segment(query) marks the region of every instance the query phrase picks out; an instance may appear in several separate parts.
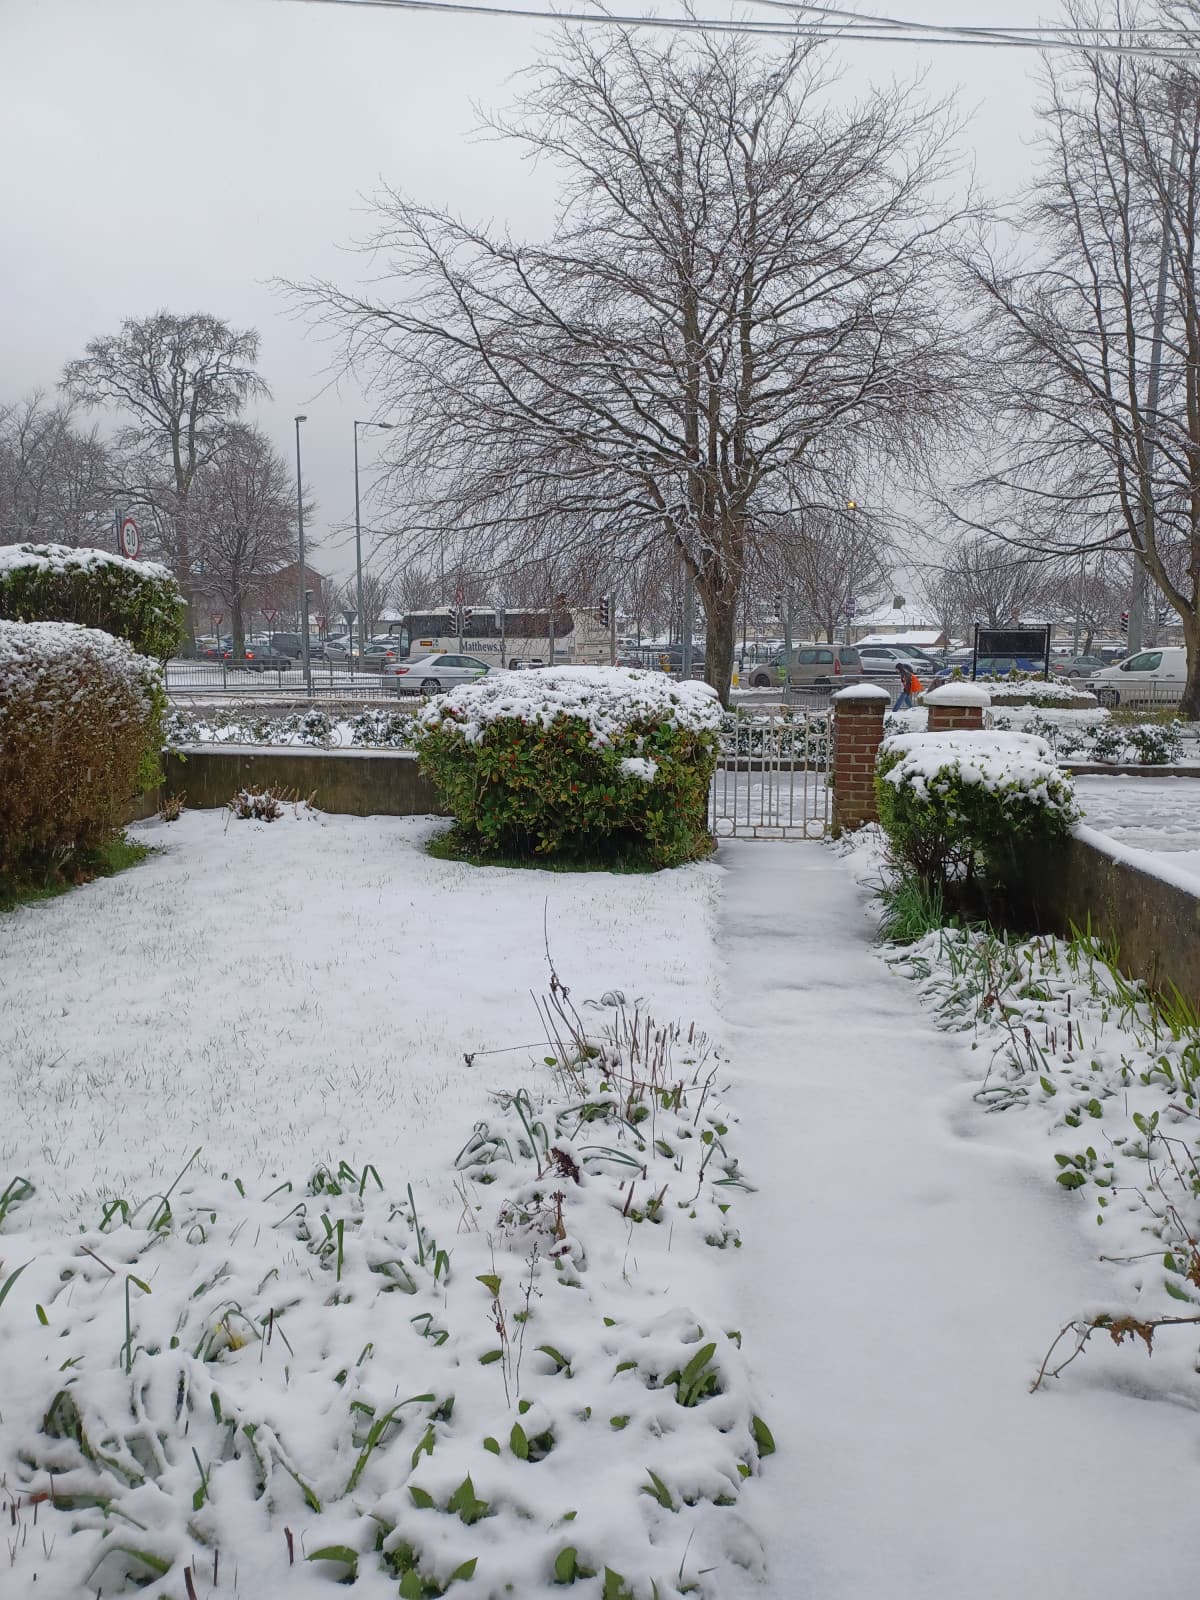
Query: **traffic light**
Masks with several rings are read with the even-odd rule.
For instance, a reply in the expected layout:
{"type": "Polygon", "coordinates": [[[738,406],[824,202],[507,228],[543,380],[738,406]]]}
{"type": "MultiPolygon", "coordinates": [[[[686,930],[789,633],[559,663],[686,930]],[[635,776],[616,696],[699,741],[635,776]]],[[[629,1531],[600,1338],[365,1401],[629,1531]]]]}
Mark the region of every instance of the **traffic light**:
{"type": "Polygon", "coordinates": [[[605,628],[609,628],[611,616],[609,599],[605,598],[600,601],[598,609],[600,625],[605,628]]]}
{"type": "Polygon", "coordinates": [[[779,618],[783,616],[784,606],[784,598],[781,592],[773,597],[773,613],[775,617],[779,618]]]}
{"type": "Polygon", "coordinates": [[[1129,610],[1124,610],[1120,616],[1120,629],[1123,634],[1127,634],[1129,625],[1129,610]]]}

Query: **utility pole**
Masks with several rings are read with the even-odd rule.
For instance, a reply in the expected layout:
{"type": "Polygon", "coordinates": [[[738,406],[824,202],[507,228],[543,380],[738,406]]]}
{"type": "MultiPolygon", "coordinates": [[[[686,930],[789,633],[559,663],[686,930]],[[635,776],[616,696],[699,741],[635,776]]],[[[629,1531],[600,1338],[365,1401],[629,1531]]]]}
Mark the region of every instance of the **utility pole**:
{"type": "Polygon", "coordinates": [[[609,608],[609,643],[610,665],[615,667],[618,658],[617,649],[617,623],[615,595],[610,593],[608,604],[609,608]]]}
{"type": "Polygon", "coordinates": [[[306,564],[300,438],[300,425],[307,420],[306,416],[298,414],[295,418],[296,447],[297,508],[298,512],[299,601],[298,610],[300,620],[303,669],[307,693],[311,698],[312,690],[311,662],[308,629],[308,592],[306,588],[306,564]]]}

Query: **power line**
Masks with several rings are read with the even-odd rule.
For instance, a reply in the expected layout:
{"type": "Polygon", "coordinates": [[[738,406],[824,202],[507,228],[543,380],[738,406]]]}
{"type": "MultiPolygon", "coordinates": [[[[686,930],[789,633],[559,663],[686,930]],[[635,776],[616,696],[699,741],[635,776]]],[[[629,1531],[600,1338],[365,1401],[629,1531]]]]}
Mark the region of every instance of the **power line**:
{"type": "Polygon", "coordinates": [[[283,0],[284,3],[401,10],[409,12],[531,20],[561,24],[641,28],[782,38],[803,38],[818,42],[854,41],[953,47],[1075,52],[1170,59],[1196,59],[1193,38],[1183,29],[991,28],[933,24],[874,16],[787,0],[751,0],[755,3],[787,12],[793,20],[776,22],[573,11],[557,11],[531,7],[474,3],[469,0],[283,0]],[[809,15],[828,20],[806,21],[809,15]]]}

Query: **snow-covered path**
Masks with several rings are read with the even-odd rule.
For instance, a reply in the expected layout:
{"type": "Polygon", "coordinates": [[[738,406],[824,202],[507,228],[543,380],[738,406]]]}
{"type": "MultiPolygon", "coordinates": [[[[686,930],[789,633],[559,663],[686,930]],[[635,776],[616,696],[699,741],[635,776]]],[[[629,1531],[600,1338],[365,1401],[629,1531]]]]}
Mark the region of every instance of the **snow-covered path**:
{"type": "MultiPolygon", "coordinates": [[[[1052,1391],[1029,1396],[1028,1382],[1058,1326],[1105,1292],[1070,1196],[1053,1185],[1051,1152],[1013,1118],[985,1117],[970,1099],[969,1037],[936,1033],[913,988],[890,974],[873,949],[862,892],[838,854],[817,845],[724,845],[723,987],[747,1175],[760,1186],[743,1219],[745,1245],[737,1261],[746,1345],[780,1450],[744,1505],[768,1535],[768,1593],[779,1600],[1042,1600],[1072,1593],[1102,1600],[1144,1591],[1180,1598],[1200,1591],[1200,1421],[1192,1410],[1143,1397],[1154,1368],[1139,1351],[1090,1351],[1052,1391]]],[[[730,1577],[727,1600],[761,1599],[763,1589],[730,1577]]]]}

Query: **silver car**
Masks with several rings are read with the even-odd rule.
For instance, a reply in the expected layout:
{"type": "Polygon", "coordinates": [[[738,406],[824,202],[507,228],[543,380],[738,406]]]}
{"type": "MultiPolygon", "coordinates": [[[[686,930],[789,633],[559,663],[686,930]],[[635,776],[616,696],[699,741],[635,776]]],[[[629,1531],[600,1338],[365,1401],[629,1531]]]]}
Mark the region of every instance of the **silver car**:
{"type": "Polygon", "coordinates": [[[412,661],[387,662],[383,669],[383,682],[399,694],[436,693],[475,681],[487,675],[496,673],[499,669],[480,659],[463,655],[441,653],[431,655],[412,661]]]}

